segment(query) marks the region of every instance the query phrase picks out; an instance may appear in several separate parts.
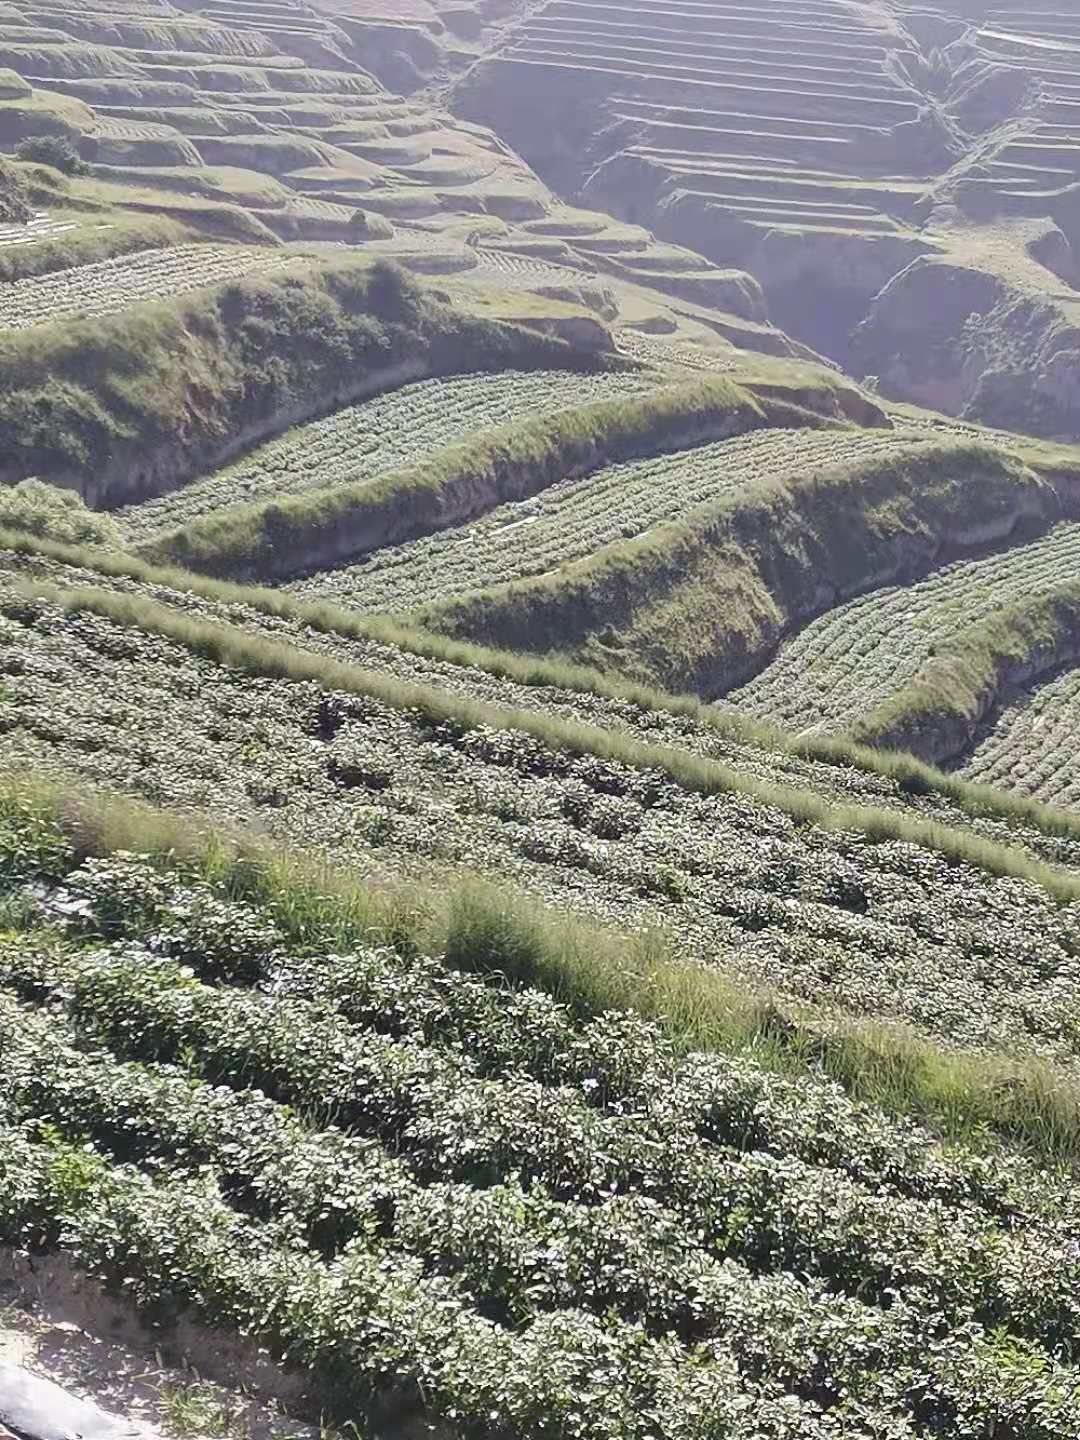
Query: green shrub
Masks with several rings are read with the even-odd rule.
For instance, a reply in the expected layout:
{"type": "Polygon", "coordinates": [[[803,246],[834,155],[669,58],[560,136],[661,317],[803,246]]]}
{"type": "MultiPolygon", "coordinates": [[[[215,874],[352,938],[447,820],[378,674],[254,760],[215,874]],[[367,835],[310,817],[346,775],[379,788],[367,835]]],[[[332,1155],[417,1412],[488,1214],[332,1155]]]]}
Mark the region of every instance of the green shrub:
{"type": "Polygon", "coordinates": [[[0,526],[65,543],[101,545],[120,548],[120,530],[112,517],[91,511],[77,493],[31,478],[0,490],[0,526]]]}
{"type": "Polygon", "coordinates": [[[72,142],[64,136],[47,134],[29,137],[20,143],[15,152],[17,159],[25,162],[48,165],[68,176],[78,176],[90,174],[90,167],[80,156],[72,142]]]}

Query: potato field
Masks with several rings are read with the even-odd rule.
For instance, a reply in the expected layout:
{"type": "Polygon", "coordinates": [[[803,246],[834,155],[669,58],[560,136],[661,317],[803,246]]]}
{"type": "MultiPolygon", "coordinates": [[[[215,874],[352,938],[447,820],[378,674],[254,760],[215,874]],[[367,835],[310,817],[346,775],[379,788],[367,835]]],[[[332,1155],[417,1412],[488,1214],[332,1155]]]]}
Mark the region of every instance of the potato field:
{"type": "Polygon", "coordinates": [[[261,447],[236,464],[174,492],[118,511],[118,518],[130,543],[140,543],[220,509],[272,497],[365,480],[418,463],[434,450],[463,441],[475,431],[502,426],[529,415],[640,393],[656,382],[647,374],[584,374],[568,371],[504,372],[419,381],[312,421],[261,447]]]}
{"type": "Polygon", "coordinates": [[[104,317],[140,302],[159,299],[265,270],[286,268],[299,261],[274,250],[233,245],[191,244],[146,250],[52,273],[16,280],[0,287],[0,327],[16,330],[64,320],[104,317]]]}
{"type": "Polygon", "coordinates": [[[913,584],[879,590],[836,607],[800,631],[753,681],[728,695],[723,702],[741,712],[799,731],[836,734],[894,693],[916,673],[935,648],[998,610],[1080,578],[1080,525],[1066,521],[1042,537],[975,560],[952,564],[913,584]]]}
{"type": "Polygon", "coordinates": [[[785,1079],[745,1059],[678,1052],[659,1030],[631,1016],[578,1017],[539,991],[493,985],[434,959],[353,943],[333,951],[295,943],[272,911],[236,897],[193,867],[161,868],[128,853],[76,862],[60,834],[13,819],[0,839],[4,904],[17,923],[0,957],[0,1048],[8,1081],[0,1101],[0,1238],[46,1253],[60,1245],[72,1263],[162,1314],[184,1309],[208,1323],[240,1328],[302,1363],[338,1414],[423,1414],[463,1435],[495,1426],[538,1440],[556,1426],[585,1440],[651,1433],[678,1440],[844,1440],[857,1435],[907,1440],[947,1428],[959,1440],[1009,1432],[1034,1440],[1070,1440],[1080,1425],[1074,1357],[1079,1340],[1076,1184],[1006,1151],[940,1147],[930,1133],[851,1100],[829,1082],[785,1079]]]}
{"type": "Polygon", "coordinates": [[[1080,138],[1080,18],[976,0],[411,0],[1,3],[0,36],[0,1440],[368,1440],[1080,1440],[1080,138]],[[63,1401],[116,1419],[60,1423],[63,1401]]]}
{"type": "Polygon", "coordinates": [[[960,773],[967,778],[1030,796],[1051,805],[1073,810],[1080,806],[1080,755],[1075,740],[1080,719],[1080,671],[1070,669],[1016,696],[1007,696],[1004,705],[960,767],[960,773]]]}
{"type": "Polygon", "coordinates": [[[547,573],[615,542],[637,536],[657,524],[676,519],[745,485],[812,472],[816,466],[857,461],[919,445],[919,439],[899,437],[891,432],[819,432],[769,429],[684,450],[606,467],[584,479],[562,482],[530,499],[500,506],[476,522],[380,552],[365,562],[312,576],[287,587],[308,598],[328,598],[368,611],[402,612],[494,585],[547,573]]]}
{"type": "Polygon", "coordinates": [[[1075,907],[1059,905],[1031,882],[990,877],[916,846],[809,826],[746,793],[703,797],[663,774],[553,750],[540,738],[480,722],[436,723],[380,699],[334,694],[314,682],[245,678],[167,639],[90,614],[69,617],[52,603],[11,589],[4,598],[0,759],[13,769],[75,774],[97,787],[137,794],[155,803],[249,824],[315,852],[427,883],[449,866],[512,882],[561,907],[636,930],[660,923],[692,954],[746,983],[768,987],[795,1002],[902,1021],[957,1045],[1031,1048],[1071,1070],[1078,1065],[1074,1017],[1080,1000],[1075,907]]]}

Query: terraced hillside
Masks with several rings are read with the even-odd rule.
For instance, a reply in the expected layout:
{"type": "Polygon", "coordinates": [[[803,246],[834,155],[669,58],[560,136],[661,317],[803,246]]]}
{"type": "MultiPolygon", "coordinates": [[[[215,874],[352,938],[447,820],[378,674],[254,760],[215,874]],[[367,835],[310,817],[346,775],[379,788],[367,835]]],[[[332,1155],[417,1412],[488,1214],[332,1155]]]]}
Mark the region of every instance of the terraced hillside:
{"type": "Polygon", "coordinates": [[[1077,160],[1075,22],[1064,7],[1005,9],[950,0],[916,8],[876,1],[820,0],[764,7],[724,0],[621,1],[547,0],[527,7],[453,88],[454,109],[499,129],[554,187],[650,227],[722,264],[744,266],[763,284],[771,316],[792,334],[884,385],[886,393],[992,423],[1075,438],[1075,264],[1077,160]]]}
{"type": "Polygon", "coordinates": [[[1064,14],[866,0],[514,0],[97,0],[0,3],[0,1121],[0,1428],[46,1440],[11,1411],[11,1334],[66,1337],[36,1362],[74,1390],[87,1381],[64,1344],[114,1365],[110,1404],[150,1384],[163,1431],[219,1440],[1076,1440],[1079,1430],[1080,1009],[1080,450],[1072,417],[1071,68],[1080,28],[1064,14]]]}
{"type": "MultiPolygon", "coordinates": [[[[229,1],[217,10],[148,2],[85,11],[67,2],[7,12],[0,26],[0,148],[39,161],[67,148],[73,165],[89,173],[41,191],[47,223],[63,223],[95,206],[111,213],[86,260],[96,263],[133,248],[123,240],[112,214],[164,212],[202,235],[261,244],[356,245],[400,259],[414,272],[488,279],[510,268],[514,291],[552,291],[549,323],[566,325],[601,309],[633,330],[660,330],[723,352],[741,346],[793,357],[803,350],[767,323],[759,288],[746,276],[595,213],[568,210],[520,158],[489,130],[457,121],[434,104],[388,92],[368,67],[384,50],[367,16],[321,14],[301,0],[268,0],[267,8],[229,1]]],[[[72,268],[76,258],[70,246],[30,270],[72,268]]],[[[48,299],[28,295],[28,315],[44,315],[48,299]]],[[[96,272],[86,271],[74,285],[94,286],[96,272]]]]}
{"type": "Polygon", "coordinates": [[[1080,823],[867,754],[801,753],[697,710],[509,665],[265,592],[152,571],[99,548],[69,549],[7,534],[0,580],[0,755],[12,781],[0,797],[0,1107],[0,1242],[32,1251],[37,1276],[74,1273],[100,1316],[154,1315],[154,1346],[172,1356],[197,1343],[211,1374],[286,1398],[292,1413],[389,1429],[412,1417],[455,1434],[584,1435],[736,1436],[835,1437],[1022,1434],[1064,1440],[1075,1430],[1073,1231],[1077,1118],[1075,923],[1080,823]],[[237,1328],[287,1361],[283,1374],[219,1338],[237,1328]],[[302,861],[268,848],[270,836],[302,849],[302,861]]]}

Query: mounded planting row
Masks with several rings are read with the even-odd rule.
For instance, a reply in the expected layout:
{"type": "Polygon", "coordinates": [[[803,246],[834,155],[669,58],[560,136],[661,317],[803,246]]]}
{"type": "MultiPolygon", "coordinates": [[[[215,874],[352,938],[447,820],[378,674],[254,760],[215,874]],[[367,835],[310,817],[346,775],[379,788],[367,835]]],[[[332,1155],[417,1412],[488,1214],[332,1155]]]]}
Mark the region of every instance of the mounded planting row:
{"type": "Polygon", "coordinates": [[[1046,524],[1060,513],[1055,489],[1025,464],[996,449],[958,442],[905,443],[898,435],[895,455],[827,468],[812,474],[763,482],[627,544],[611,546],[555,575],[485,592],[418,612],[419,623],[458,638],[501,648],[550,653],[662,687],[708,695],[722,693],[753,672],[785,632],[858,592],[911,578],[932,568],[943,550],[985,545],[990,537],[1006,538],[1023,518],[1046,524]]]}
{"type": "Polygon", "coordinates": [[[644,396],[546,415],[484,434],[402,471],[371,481],[334,486],[252,507],[235,507],[151,542],[139,552],[152,563],[176,564],[213,575],[247,578],[271,578],[304,569],[317,569],[434,531],[461,524],[496,505],[535,494],[558,481],[601,468],[604,464],[745,432],[768,423],[767,409],[751,392],[720,376],[683,385],[665,386],[644,396]]]}
{"type": "Polygon", "coordinates": [[[1043,858],[1063,859],[1072,839],[1080,839],[1080,821],[1021,796],[966,782],[906,755],[875,751],[838,738],[793,740],[687,695],[677,695],[565,662],[479,647],[321,602],[309,604],[283,591],[247,587],[175,569],[156,569],[128,555],[91,546],[68,545],[10,531],[1,537],[16,566],[68,587],[73,566],[82,585],[90,581],[107,591],[144,586],[215,621],[241,615],[256,634],[273,632],[303,649],[309,648],[404,679],[423,678],[461,695],[494,700],[506,708],[543,711],[557,702],[559,713],[645,739],[658,737],[729,766],[745,787],[765,772],[844,801],[854,798],[888,805],[934,804],[930,814],[948,824],[985,825],[997,841],[1015,840],[1043,858]]]}
{"type": "Polygon", "coordinates": [[[165,1325],[179,1313],[254,1335],[306,1373],[338,1420],[421,1411],[479,1434],[550,1434],[553,1423],[582,1437],[747,1438],[767,1423],[778,1440],[852,1440],[867,1433],[907,1438],[931,1428],[967,1440],[1010,1429],[1036,1440],[1067,1440],[1075,1430],[1075,1182],[998,1147],[983,1157],[851,1101],[821,1079],[786,1079],[745,1060],[690,1053],[630,1015],[576,1013],[527,988],[491,986],[452,967],[527,969],[552,942],[505,910],[474,902],[443,931],[444,960],[418,959],[399,916],[396,948],[370,949],[374,910],[324,876],[292,875],[269,853],[237,852],[148,812],[69,810],[66,822],[26,795],[3,799],[0,852],[6,922],[20,933],[5,947],[0,1011],[0,1050],[13,1083],[0,1100],[0,1236],[10,1244],[64,1253],[77,1267],[118,1288],[165,1325]],[[127,854],[138,832],[163,856],[156,865],[127,854]]]}

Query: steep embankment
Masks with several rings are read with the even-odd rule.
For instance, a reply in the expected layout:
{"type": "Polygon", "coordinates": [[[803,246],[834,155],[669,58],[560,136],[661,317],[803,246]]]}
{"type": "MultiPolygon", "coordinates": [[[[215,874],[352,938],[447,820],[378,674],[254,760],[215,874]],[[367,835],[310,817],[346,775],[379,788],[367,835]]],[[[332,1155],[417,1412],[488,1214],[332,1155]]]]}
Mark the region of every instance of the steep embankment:
{"type": "Polygon", "coordinates": [[[754,670],[787,630],[856,593],[927,572],[944,555],[1004,538],[1023,518],[1044,522],[1060,511],[1054,488],[1019,460],[978,445],[898,437],[895,454],[758,484],[697,512],[681,523],[656,527],[638,540],[609,548],[551,577],[496,589],[420,612],[421,622],[457,637],[513,649],[559,654],[634,678],[707,695],[725,691],[754,670]]]}
{"type": "Polygon", "coordinates": [[[1024,430],[1049,438],[1075,439],[1080,430],[1080,295],[1073,284],[1077,274],[1072,251],[1063,233],[1047,221],[1009,226],[1001,239],[969,240],[951,256],[921,257],[883,287],[853,338],[853,359],[861,372],[878,375],[884,393],[973,420],[1024,430]],[[1002,253],[1010,238],[1016,253],[1011,256],[1002,253]]]}
{"type": "Polygon", "coordinates": [[[172,489],[256,442],[298,421],[376,391],[428,374],[506,365],[575,364],[569,347],[500,322],[475,319],[438,303],[391,265],[351,259],[331,264],[289,268],[288,273],[234,281],[170,301],[142,304],[104,318],[52,324],[0,337],[0,426],[6,439],[0,479],[10,482],[31,474],[76,487],[95,505],[115,505],[172,489]]]}
{"type": "Polygon", "coordinates": [[[0,161],[0,221],[7,223],[20,223],[30,219],[31,210],[24,187],[14,169],[5,162],[0,161]]]}
{"type": "Polygon", "coordinates": [[[530,496],[559,481],[588,473],[615,460],[657,453],[741,433],[769,423],[766,409],[751,393],[721,376],[662,388],[641,398],[602,403],[549,415],[481,434],[412,468],[358,484],[327,487],[309,493],[252,506],[234,507],[151,542],[140,552],[153,563],[177,564],[215,576],[271,578],[328,566],[441,529],[462,524],[501,503],[530,496]]]}

